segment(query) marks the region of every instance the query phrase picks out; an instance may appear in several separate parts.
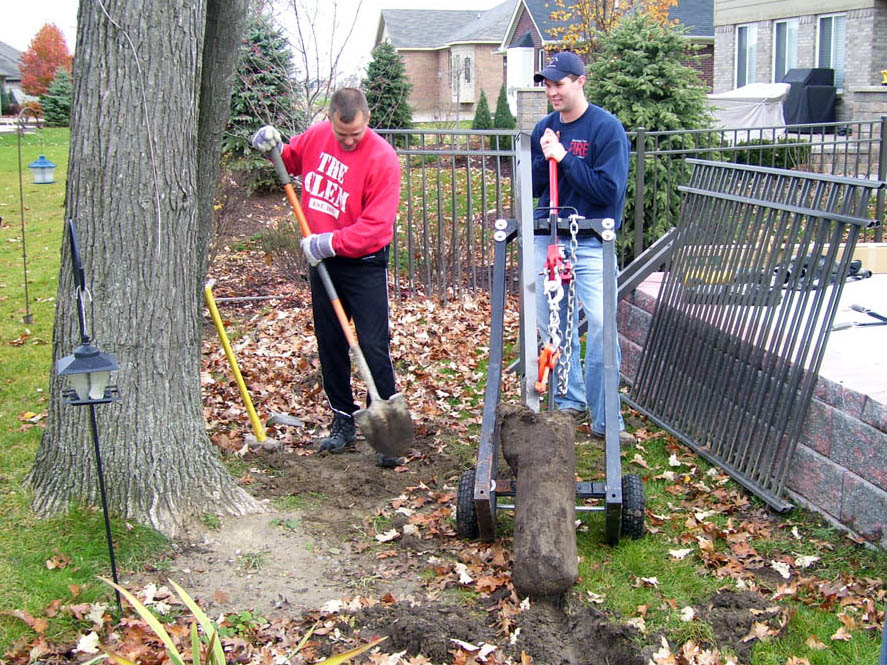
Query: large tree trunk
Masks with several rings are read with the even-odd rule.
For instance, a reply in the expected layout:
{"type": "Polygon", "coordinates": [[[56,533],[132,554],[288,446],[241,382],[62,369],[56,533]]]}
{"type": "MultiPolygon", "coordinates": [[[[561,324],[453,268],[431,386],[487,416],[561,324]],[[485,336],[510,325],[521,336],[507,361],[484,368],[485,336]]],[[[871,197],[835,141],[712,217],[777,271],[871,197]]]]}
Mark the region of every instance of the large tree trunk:
{"type": "MultiPolygon", "coordinates": [[[[218,459],[205,430],[199,379],[203,282],[205,277],[207,229],[202,227],[199,206],[210,206],[217,153],[207,137],[218,132],[225,118],[219,105],[227,109],[229,88],[209,91],[210,81],[228,81],[233,63],[240,37],[235,7],[246,4],[241,0],[226,5],[222,0],[204,0],[106,0],[80,3],[65,217],[75,220],[92,303],[86,305],[87,323],[97,346],[116,355],[121,369],[115,374],[122,401],[96,407],[109,504],[113,513],[174,535],[185,518],[208,511],[240,514],[262,510],[258,502],[235,484],[218,459]]],[[[44,516],[65,510],[71,502],[98,503],[98,488],[86,407],[63,405],[60,380],[52,375],[48,423],[29,478],[34,490],[33,508],[44,516]]],[[[53,360],[70,353],[79,340],[69,246],[64,239],[53,341],[53,360]]]]}

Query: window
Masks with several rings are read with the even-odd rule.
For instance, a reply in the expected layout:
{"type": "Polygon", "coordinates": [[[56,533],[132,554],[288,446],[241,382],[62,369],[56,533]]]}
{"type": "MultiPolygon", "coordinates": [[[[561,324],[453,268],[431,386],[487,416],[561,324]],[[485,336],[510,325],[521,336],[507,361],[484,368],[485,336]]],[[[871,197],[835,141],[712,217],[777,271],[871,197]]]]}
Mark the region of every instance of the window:
{"type": "Polygon", "coordinates": [[[474,46],[455,46],[451,48],[450,58],[451,100],[455,103],[475,103],[475,79],[473,70],[474,66],[473,60],[474,46]]]}
{"type": "Polygon", "coordinates": [[[773,82],[781,82],[788,71],[797,67],[798,41],[798,19],[779,20],[774,23],[773,41],[774,43],[773,82]]]}
{"type": "MultiPolygon", "coordinates": [[[[547,61],[547,57],[546,52],[544,48],[537,50],[536,57],[536,65],[535,72],[541,72],[545,65],[547,61]]],[[[534,86],[544,86],[544,82],[534,82],[534,86]]]]}
{"type": "Polygon", "coordinates": [[[736,87],[740,87],[756,81],[757,42],[757,25],[751,24],[737,26],[736,33],[736,87]]]}
{"type": "Polygon", "coordinates": [[[825,68],[830,68],[834,70],[834,86],[842,90],[844,82],[845,58],[845,36],[846,14],[819,16],[818,45],[818,67],[825,68]]]}

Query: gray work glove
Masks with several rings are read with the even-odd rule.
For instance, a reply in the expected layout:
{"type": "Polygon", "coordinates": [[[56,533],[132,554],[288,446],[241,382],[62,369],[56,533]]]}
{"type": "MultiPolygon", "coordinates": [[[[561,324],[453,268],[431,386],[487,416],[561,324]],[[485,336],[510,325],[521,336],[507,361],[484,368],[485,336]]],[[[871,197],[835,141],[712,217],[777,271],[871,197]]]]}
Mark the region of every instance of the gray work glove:
{"type": "Polygon", "coordinates": [[[317,266],[323,259],[332,257],[336,255],[332,245],[333,232],[324,232],[326,233],[312,234],[302,239],[301,246],[303,252],[307,260],[311,266],[317,266]]]}
{"type": "Polygon", "coordinates": [[[264,153],[282,144],[282,139],[279,131],[269,124],[259,129],[252,139],[252,147],[264,153]]]}

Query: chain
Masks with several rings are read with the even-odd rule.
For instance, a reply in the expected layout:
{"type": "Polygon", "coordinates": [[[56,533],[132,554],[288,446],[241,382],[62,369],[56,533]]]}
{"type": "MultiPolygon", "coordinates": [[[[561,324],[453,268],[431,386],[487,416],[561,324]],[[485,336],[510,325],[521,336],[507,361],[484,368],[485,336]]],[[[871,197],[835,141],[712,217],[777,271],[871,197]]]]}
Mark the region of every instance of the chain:
{"type": "Polygon", "coordinates": [[[568,288],[565,336],[563,351],[563,361],[558,364],[558,391],[562,396],[567,394],[568,386],[568,379],[571,367],[572,333],[574,324],[576,299],[575,292],[576,277],[575,273],[576,265],[576,251],[578,244],[577,238],[578,232],[578,215],[570,215],[570,250],[569,261],[572,274],[568,288]]]}
{"type": "Polygon", "coordinates": [[[546,279],[544,282],[544,291],[548,301],[549,311],[548,334],[550,343],[556,348],[560,346],[560,327],[559,304],[563,297],[563,288],[561,282],[556,279],[546,279]]]}

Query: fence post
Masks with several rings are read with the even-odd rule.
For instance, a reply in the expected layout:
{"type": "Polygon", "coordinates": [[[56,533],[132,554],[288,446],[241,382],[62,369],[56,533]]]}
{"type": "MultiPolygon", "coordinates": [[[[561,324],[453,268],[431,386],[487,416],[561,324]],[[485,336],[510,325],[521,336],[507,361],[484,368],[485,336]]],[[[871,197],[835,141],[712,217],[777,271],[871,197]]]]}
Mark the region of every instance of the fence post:
{"type": "MultiPolygon", "coordinates": [[[[882,182],[887,181],[887,115],[882,115],[880,119],[880,137],[878,179],[882,182]]],[[[885,190],[882,188],[877,192],[875,217],[880,221],[882,225],[875,230],[875,242],[883,242],[883,225],[887,220],[884,219],[885,211],[885,190]]]]}
{"type": "Polygon", "coordinates": [[[644,198],[645,176],[645,137],[646,131],[644,127],[638,127],[636,138],[636,163],[635,186],[634,217],[634,257],[640,255],[644,249],[644,198]]]}

